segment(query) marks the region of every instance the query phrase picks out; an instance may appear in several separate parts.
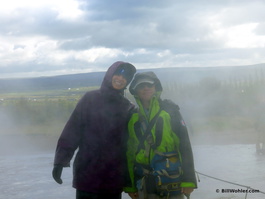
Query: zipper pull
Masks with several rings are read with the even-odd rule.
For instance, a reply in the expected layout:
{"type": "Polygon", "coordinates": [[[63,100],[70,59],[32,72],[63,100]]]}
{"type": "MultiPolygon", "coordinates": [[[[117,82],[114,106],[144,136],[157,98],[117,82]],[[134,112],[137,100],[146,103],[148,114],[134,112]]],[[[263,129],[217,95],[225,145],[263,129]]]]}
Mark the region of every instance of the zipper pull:
{"type": "Polygon", "coordinates": [[[166,158],[166,168],[169,168],[170,166],[169,160],[170,159],[166,158]]]}
{"type": "Polygon", "coordinates": [[[161,186],[162,185],[161,178],[158,174],[157,178],[158,176],[158,185],[161,186]]]}

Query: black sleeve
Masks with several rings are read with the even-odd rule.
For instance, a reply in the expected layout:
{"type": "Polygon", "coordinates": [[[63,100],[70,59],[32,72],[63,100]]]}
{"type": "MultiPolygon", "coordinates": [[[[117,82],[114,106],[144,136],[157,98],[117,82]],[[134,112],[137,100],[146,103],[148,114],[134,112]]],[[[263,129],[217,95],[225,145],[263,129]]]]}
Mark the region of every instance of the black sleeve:
{"type": "Polygon", "coordinates": [[[185,182],[193,182],[196,186],[197,188],[197,182],[195,172],[193,154],[192,149],[188,133],[187,129],[183,120],[179,112],[179,117],[181,118],[178,122],[179,124],[178,131],[176,131],[180,140],[180,142],[179,149],[181,154],[182,160],[183,177],[182,181],[185,182]]]}
{"type": "Polygon", "coordinates": [[[187,128],[185,123],[179,110],[180,109],[178,105],[177,105],[173,102],[169,100],[163,100],[163,108],[170,114],[171,120],[171,125],[172,129],[176,134],[179,138],[180,142],[179,148],[182,159],[183,178],[182,181],[185,182],[193,182],[196,186],[197,188],[197,182],[195,172],[193,154],[187,128]]]}
{"type": "Polygon", "coordinates": [[[71,166],[70,165],[70,161],[72,158],[76,149],[78,148],[80,139],[81,138],[81,134],[83,127],[82,119],[83,107],[84,101],[83,103],[84,98],[82,98],[78,103],[71,115],[64,128],[58,140],[55,154],[54,163],[56,165],[61,165],[65,167],[71,166]]]}

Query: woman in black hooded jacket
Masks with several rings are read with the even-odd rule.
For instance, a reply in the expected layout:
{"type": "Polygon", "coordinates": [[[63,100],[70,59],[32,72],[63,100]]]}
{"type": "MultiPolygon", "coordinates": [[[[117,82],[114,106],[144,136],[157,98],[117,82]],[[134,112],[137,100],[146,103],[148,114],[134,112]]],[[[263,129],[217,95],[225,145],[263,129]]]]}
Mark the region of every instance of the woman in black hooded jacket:
{"type": "Polygon", "coordinates": [[[136,71],[135,67],[130,63],[118,61],[112,64],[106,73],[100,89],[87,92],[78,103],[66,125],[58,141],[54,162],[53,176],[56,182],[62,184],[61,175],[63,167],[68,167],[76,149],[78,149],[74,162],[73,171],[73,187],[76,188],[76,199],[102,199],[109,198],[117,199],[121,197],[124,181],[125,157],[126,130],[128,119],[128,113],[134,106],[124,96],[124,90],[132,79],[136,71]]]}

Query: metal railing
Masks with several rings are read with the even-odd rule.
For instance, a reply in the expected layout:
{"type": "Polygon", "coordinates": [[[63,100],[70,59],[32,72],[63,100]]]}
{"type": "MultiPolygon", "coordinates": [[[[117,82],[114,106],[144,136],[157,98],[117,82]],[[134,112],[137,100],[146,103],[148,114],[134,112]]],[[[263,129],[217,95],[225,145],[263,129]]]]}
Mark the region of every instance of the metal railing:
{"type": "MultiPolygon", "coordinates": [[[[213,179],[227,183],[242,187],[246,188],[247,189],[245,197],[245,199],[247,199],[248,191],[249,190],[258,190],[249,186],[243,185],[236,183],[235,183],[225,180],[218,178],[208,175],[204,174],[200,172],[196,171],[196,172],[198,179],[199,183],[200,181],[199,175],[200,175],[213,179]]],[[[264,194],[265,196],[265,191],[260,191],[260,189],[257,193],[264,194]]]]}

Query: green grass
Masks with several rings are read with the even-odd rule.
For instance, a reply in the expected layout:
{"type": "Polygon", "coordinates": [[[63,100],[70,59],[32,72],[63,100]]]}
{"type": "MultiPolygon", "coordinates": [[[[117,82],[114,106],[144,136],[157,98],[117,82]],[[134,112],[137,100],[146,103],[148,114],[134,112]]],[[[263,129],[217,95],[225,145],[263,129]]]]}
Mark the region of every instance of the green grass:
{"type": "Polygon", "coordinates": [[[35,100],[33,99],[40,100],[53,100],[66,99],[66,98],[70,100],[71,99],[79,99],[85,92],[99,88],[97,87],[83,87],[81,88],[62,89],[58,90],[44,90],[32,92],[27,92],[7,93],[0,93],[0,99],[5,100],[20,100],[21,98],[26,99],[35,100]]]}
{"type": "Polygon", "coordinates": [[[88,91],[96,89],[98,87],[86,87],[82,88],[78,88],[55,90],[43,90],[36,92],[0,93],[0,114],[3,114],[7,121],[2,128],[1,134],[15,134],[19,133],[26,134],[35,134],[56,135],[60,134],[64,126],[71,114],[76,104],[83,95],[88,91]]]}
{"type": "MultiPolygon", "coordinates": [[[[78,88],[55,90],[42,90],[37,92],[3,93],[0,94],[0,115],[2,111],[6,115],[8,115],[11,125],[6,127],[1,133],[17,133],[18,129],[21,133],[30,134],[59,135],[80,98],[88,91],[97,89],[99,87],[85,87],[83,88],[78,88]]],[[[213,134],[217,134],[221,132],[227,132],[232,131],[243,132],[247,129],[253,129],[255,122],[253,118],[234,114],[230,116],[224,115],[217,115],[210,117],[205,116],[203,117],[199,115],[198,118],[191,118],[191,122],[193,131],[198,134],[207,132],[211,132],[213,134]]],[[[133,101],[133,97],[126,91],[126,96],[133,101]]]]}

